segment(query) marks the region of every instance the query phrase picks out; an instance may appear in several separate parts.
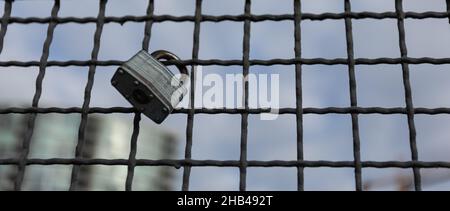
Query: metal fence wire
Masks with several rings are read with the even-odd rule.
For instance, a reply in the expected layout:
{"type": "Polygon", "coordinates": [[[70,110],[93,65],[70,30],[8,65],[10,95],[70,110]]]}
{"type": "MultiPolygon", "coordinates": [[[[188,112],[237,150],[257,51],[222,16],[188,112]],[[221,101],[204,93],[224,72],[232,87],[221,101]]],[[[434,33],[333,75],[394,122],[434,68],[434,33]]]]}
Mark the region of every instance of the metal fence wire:
{"type": "Polygon", "coordinates": [[[301,0],[293,0],[293,14],[271,15],[273,14],[255,15],[251,14],[251,0],[246,0],[243,15],[225,15],[215,16],[202,14],[202,0],[196,0],[194,16],[154,15],[154,0],[149,0],[146,16],[106,17],[104,11],[108,0],[99,0],[98,17],[57,17],[60,6],[60,0],[55,0],[50,17],[11,17],[13,0],[4,0],[4,13],[1,19],[0,46],[0,54],[3,49],[4,40],[9,24],[24,24],[35,23],[48,24],[47,35],[44,43],[40,61],[0,61],[0,67],[18,66],[23,67],[39,67],[39,73],[36,79],[36,91],[30,108],[12,107],[0,108],[0,114],[29,114],[28,124],[18,158],[0,159],[0,165],[15,165],[19,168],[14,183],[15,190],[21,190],[26,167],[30,165],[73,165],[70,190],[76,190],[80,165],[128,165],[128,172],[125,185],[126,190],[132,189],[135,166],[158,166],[183,167],[182,190],[189,190],[191,166],[230,167],[240,168],[239,190],[245,191],[247,182],[247,167],[290,167],[297,168],[297,190],[304,190],[304,168],[330,167],[335,168],[354,168],[354,177],[356,190],[362,190],[361,168],[409,168],[413,170],[415,191],[421,190],[421,168],[450,168],[450,162],[427,162],[419,160],[416,141],[415,114],[450,114],[450,108],[417,108],[413,106],[409,72],[409,64],[450,64],[450,58],[416,58],[408,57],[407,46],[405,40],[405,19],[450,19],[450,0],[446,0],[447,12],[404,12],[401,0],[395,0],[395,12],[351,12],[351,0],[345,0],[345,13],[302,14],[301,0]],[[241,66],[244,76],[248,75],[250,66],[257,65],[295,65],[296,89],[296,108],[280,108],[280,114],[296,115],[296,126],[297,160],[275,160],[269,161],[247,160],[248,115],[270,112],[270,109],[262,108],[254,109],[249,107],[248,101],[249,87],[248,81],[244,81],[244,107],[216,109],[193,108],[195,86],[191,86],[189,109],[178,108],[173,112],[187,114],[185,158],[176,160],[166,159],[157,160],[145,159],[136,159],[137,143],[140,127],[141,113],[132,107],[90,107],[91,93],[97,66],[119,66],[125,61],[111,60],[98,60],[98,56],[103,27],[107,23],[124,23],[127,22],[145,22],[144,35],[141,48],[148,51],[153,22],[194,22],[192,58],[188,60],[172,61],[164,61],[168,65],[181,64],[191,66],[191,85],[195,82],[195,65],[241,66]],[[407,114],[411,155],[411,161],[389,161],[385,162],[361,161],[358,114],[407,114]],[[353,142],[353,161],[312,161],[303,159],[303,114],[351,114],[353,142]],[[240,160],[197,160],[191,159],[193,136],[194,115],[199,114],[232,114],[241,115],[240,160]],[[131,148],[128,159],[89,159],[81,157],[85,141],[85,133],[88,115],[95,113],[107,114],[118,113],[134,113],[134,127],[131,139],[131,148]],[[81,114],[75,158],[69,159],[56,158],[46,159],[29,159],[30,144],[35,126],[36,115],[46,113],[57,113],[61,114],[76,113],[81,114]],[[406,106],[389,108],[377,107],[359,107],[357,103],[355,69],[355,65],[376,65],[378,64],[398,64],[402,65],[403,84],[406,106]],[[348,69],[351,107],[329,107],[323,108],[303,107],[302,98],[302,65],[346,65],[348,69]],[[42,91],[42,83],[48,66],[89,66],[88,78],[82,107],[59,108],[55,107],[43,108],[38,106],[42,91]],[[398,27],[400,58],[354,58],[352,19],[396,19],[398,27]],[[327,19],[345,20],[345,27],[347,50],[347,58],[326,59],[322,58],[302,58],[301,21],[306,20],[322,21],[327,19]],[[273,21],[287,21],[292,21],[294,29],[293,39],[295,43],[295,58],[285,59],[253,60],[249,58],[250,48],[250,29],[252,22],[273,21]],[[217,59],[199,60],[200,30],[202,22],[221,22],[224,21],[244,22],[242,60],[221,60],[217,59]],[[48,61],[49,51],[55,28],[63,23],[74,23],[78,24],[97,23],[93,39],[94,43],[90,60],[48,61]]]}

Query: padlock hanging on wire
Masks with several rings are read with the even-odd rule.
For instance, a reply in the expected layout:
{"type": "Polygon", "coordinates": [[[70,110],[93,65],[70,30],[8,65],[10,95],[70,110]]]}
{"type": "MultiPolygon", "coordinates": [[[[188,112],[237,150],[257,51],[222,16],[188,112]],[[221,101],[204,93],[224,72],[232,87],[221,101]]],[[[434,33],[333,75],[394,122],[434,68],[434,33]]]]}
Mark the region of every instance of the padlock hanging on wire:
{"type": "Polygon", "coordinates": [[[156,51],[151,54],[144,50],[141,50],[118,68],[111,80],[111,84],[137,109],[155,122],[159,124],[166,118],[181,101],[187,92],[186,83],[187,85],[188,73],[187,68],[183,65],[176,65],[182,76],[178,78],[163,64],[158,60],[180,60],[177,56],[170,52],[163,50],[156,51]]]}

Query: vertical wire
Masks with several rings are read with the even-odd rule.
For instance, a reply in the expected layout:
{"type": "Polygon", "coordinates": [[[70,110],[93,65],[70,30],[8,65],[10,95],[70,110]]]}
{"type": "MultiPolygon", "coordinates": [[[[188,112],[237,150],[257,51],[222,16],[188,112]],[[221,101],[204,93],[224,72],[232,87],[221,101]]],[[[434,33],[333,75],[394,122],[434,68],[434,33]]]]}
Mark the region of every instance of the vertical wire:
{"type": "Polygon", "coordinates": [[[130,152],[128,162],[127,174],[125,188],[126,191],[132,191],[132,184],[134,175],[134,171],[136,164],[137,143],[140,127],[141,113],[139,112],[135,112],[135,114],[133,124],[134,125],[131,139],[130,152]]]}
{"type": "MultiPolygon", "coordinates": [[[[409,136],[410,146],[412,161],[418,161],[418,154],[416,140],[416,132],[414,118],[414,110],[412,98],[412,94],[410,82],[409,71],[409,64],[403,61],[407,58],[407,50],[405,34],[405,30],[404,21],[405,15],[403,9],[402,0],[396,0],[395,5],[397,16],[397,22],[399,34],[399,44],[402,61],[401,66],[402,66],[403,80],[404,89],[405,95],[405,100],[407,113],[409,132],[409,136]]],[[[414,180],[415,190],[420,192],[421,188],[421,181],[420,168],[416,167],[413,167],[414,180]]]]}
{"type": "MultiPolygon", "coordinates": [[[[4,6],[4,11],[1,23],[0,40],[0,55],[2,52],[4,44],[4,39],[7,31],[10,15],[11,17],[12,5],[13,0],[6,0],[4,6]]],[[[16,176],[16,173],[14,172],[10,175],[15,176],[16,176]]],[[[19,152],[16,153],[19,154],[19,152]]],[[[13,178],[15,177],[10,177],[13,178]]],[[[12,182],[12,179],[11,180],[12,182]]]]}
{"type": "MultiPolygon", "coordinates": [[[[142,47],[143,50],[148,51],[149,49],[149,45],[151,37],[151,30],[154,21],[152,19],[147,21],[146,22],[144,31],[144,35],[142,47]]],[[[149,0],[149,2],[146,13],[147,13],[147,16],[153,17],[154,11],[154,0],[149,0]]]]}
{"type": "MultiPolygon", "coordinates": [[[[134,176],[134,172],[136,164],[137,143],[140,130],[141,112],[135,112],[134,117],[133,126],[133,130],[131,139],[130,150],[128,161],[127,178],[126,176],[125,189],[127,191],[132,191],[133,180],[134,176]]],[[[144,31],[144,37],[142,43],[142,50],[148,51],[149,47],[149,43],[151,38],[151,29],[153,24],[153,20],[148,20],[150,21],[146,21],[144,31]]],[[[146,14],[149,16],[153,16],[154,6],[154,0],[149,0],[146,14]]]]}
{"type": "MultiPolygon", "coordinates": [[[[195,107],[195,87],[196,73],[196,69],[194,65],[191,66],[190,85],[191,83],[190,92],[189,110],[188,112],[186,134],[186,138],[185,159],[190,160],[192,156],[193,132],[194,121],[195,107]]],[[[193,39],[193,44],[192,59],[198,59],[200,38],[201,11],[202,7],[202,0],[197,0],[196,3],[195,17],[195,21],[193,39]]],[[[184,166],[182,186],[182,191],[188,191],[189,189],[191,166],[188,165],[184,166]]]]}
{"type": "Polygon", "coordinates": [[[449,16],[448,19],[449,17],[449,24],[450,22],[450,0],[446,0],[446,6],[447,12],[449,16]]]}
{"type": "MultiPolygon", "coordinates": [[[[88,80],[85,89],[84,96],[84,100],[82,108],[81,119],[78,134],[78,142],[76,147],[75,156],[77,158],[81,158],[85,142],[85,137],[86,129],[88,118],[89,106],[91,97],[91,93],[93,85],[96,68],[95,64],[89,66],[88,80]]],[[[93,49],[91,53],[91,60],[97,60],[100,47],[100,42],[104,24],[105,12],[107,0],[100,0],[99,5],[99,11],[97,19],[96,30],[94,36],[94,42],[93,49]]],[[[73,165],[69,190],[72,191],[76,190],[78,178],[80,167],[79,165],[73,165]]]]}
{"type": "MultiPolygon", "coordinates": [[[[350,17],[346,17],[345,20],[346,35],[348,67],[349,80],[350,92],[350,99],[351,107],[357,107],[357,85],[355,73],[355,64],[353,44],[353,39],[352,22],[350,17]]],[[[358,119],[358,113],[351,113],[352,124],[353,146],[353,154],[355,166],[355,187],[357,191],[362,191],[362,170],[360,150],[359,124],[358,119]]],[[[350,0],[345,0],[345,13],[351,13],[351,5],[350,0]]]]}
{"type": "MultiPolygon", "coordinates": [[[[302,86],[302,63],[296,63],[295,66],[296,91],[296,118],[297,150],[297,161],[303,161],[304,157],[303,148],[303,109],[302,86]]],[[[294,47],[296,59],[301,59],[302,55],[301,48],[301,0],[294,0],[294,27],[295,49],[294,47]]],[[[297,188],[299,192],[304,190],[304,166],[297,166],[297,188]]]]}
{"type": "MultiPolygon", "coordinates": [[[[248,128],[248,117],[249,113],[248,111],[249,107],[248,103],[249,97],[248,99],[249,90],[248,77],[250,64],[249,60],[250,48],[250,40],[251,22],[248,18],[244,22],[243,50],[243,80],[244,85],[243,89],[244,107],[245,111],[242,115],[241,124],[241,132],[240,155],[240,174],[239,191],[246,191],[247,164],[247,150],[248,128]]],[[[245,7],[244,11],[246,16],[251,16],[251,0],[245,0],[245,7]]]]}
{"type": "Polygon", "coordinates": [[[0,53],[1,53],[3,49],[4,39],[7,31],[9,20],[11,16],[12,6],[12,0],[6,0],[5,3],[4,7],[4,11],[1,24],[0,39],[0,53]]]}
{"type": "MultiPolygon", "coordinates": [[[[52,43],[54,30],[57,24],[56,22],[50,21],[48,26],[46,38],[43,45],[43,51],[40,59],[39,72],[35,84],[35,88],[36,88],[32,103],[32,108],[38,108],[39,101],[42,93],[42,86],[46,70],[47,63],[49,55],[49,51],[51,43],[52,43]]],[[[29,154],[31,141],[33,134],[35,126],[35,122],[37,117],[37,113],[30,113],[27,125],[27,130],[24,137],[23,141],[22,146],[18,168],[18,172],[15,181],[14,189],[17,191],[21,190],[21,187],[23,182],[28,154],[29,154]]],[[[56,18],[58,14],[60,7],[60,0],[55,0],[54,5],[51,12],[51,17],[56,18]]]]}

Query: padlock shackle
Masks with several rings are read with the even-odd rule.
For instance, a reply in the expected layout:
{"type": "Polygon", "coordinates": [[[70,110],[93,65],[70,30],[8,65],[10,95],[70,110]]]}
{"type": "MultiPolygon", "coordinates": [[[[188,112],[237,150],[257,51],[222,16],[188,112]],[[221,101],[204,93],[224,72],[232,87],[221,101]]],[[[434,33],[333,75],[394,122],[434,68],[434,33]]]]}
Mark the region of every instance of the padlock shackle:
{"type": "MultiPolygon", "coordinates": [[[[158,60],[162,59],[171,60],[180,60],[180,58],[174,54],[168,51],[164,50],[158,50],[151,53],[151,56],[158,60]]],[[[180,73],[181,73],[181,77],[180,79],[184,85],[185,84],[186,84],[189,74],[187,69],[185,65],[177,64],[176,66],[180,73]]]]}

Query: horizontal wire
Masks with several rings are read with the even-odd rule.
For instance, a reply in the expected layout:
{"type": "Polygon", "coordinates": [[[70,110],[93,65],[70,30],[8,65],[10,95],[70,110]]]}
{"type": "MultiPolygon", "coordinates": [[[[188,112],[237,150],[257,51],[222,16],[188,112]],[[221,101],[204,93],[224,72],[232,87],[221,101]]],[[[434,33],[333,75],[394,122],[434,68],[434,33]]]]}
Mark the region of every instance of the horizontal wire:
{"type": "MultiPolygon", "coordinates": [[[[296,64],[309,65],[347,65],[348,63],[347,58],[336,58],[332,59],[322,58],[295,58],[291,59],[271,59],[267,60],[253,59],[248,61],[251,66],[259,65],[261,66],[284,65],[292,65],[296,64]]],[[[355,64],[360,65],[394,64],[400,64],[404,63],[411,64],[433,64],[437,65],[444,64],[450,64],[450,58],[435,58],[427,57],[413,58],[409,57],[403,58],[388,58],[384,57],[382,58],[376,58],[372,59],[366,58],[359,58],[355,59],[355,64]]],[[[198,59],[190,59],[188,60],[180,60],[162,61],[163,64],[168,65],[199,65],[208,66],[212,65],[223,66],[243,66],[243,60],[230,60],[210,59],[206,60],[198,59]]],[[[126,61],[116,60],[69,60],[67,61],[48,61],[46,66],[88,66],[92,65],[101,66],[121,66],[126,61]]],[[[0,61],[0,67],[18,66],[19,67],[31,67],[40,65],[40,61],[0,61]]]]}
{"type": "MultiPolygon", "coordinates": [[[[159,160],[141,159],[136,159],[136,166],[171,166],[177,168],[184,166],[190,166],[207,167],[211,166],[220,167],[240,167],[240,160],[198,160],[186,159],[182,160],[164,159],[159,160]]],[[[265,161],[248,160],[248,167],[312,167],[310,168],[318,167],[351,168],[355,166],[354,161],[328,161],[324,160],[314,161],[306,161],[308,160],[298,161],[297,160],[289,161],[277,160],[265,161]]],[[[128,165],[128,159],[103,159],[81,158],[50,158],[48,159],[26,159],[26,165],[128,165]]],[[[429,161],[362,161],[361,164],[363,168],[410,168],[414,167],[421,168],[450,168],[450,162],[436,161],[431,162],[429,161]]],[[[16,165],[21,161],[18,159],[13,158],[9,159],[0,159],[0,165],[16,165]]]]}
{"type": "MultiPolygon", "coordinates": [[[[302,13],[301,19],[304,20],[320,21],[329,19],[333,20],[349,18],[356,19],[396,19],[398,15],[394,12],[384,12],[380,13],[372,12],[353,12],[347,13],[324,13],[320,14],[302,13]]],[[[241,22],[247,20],[254,22],[271,21],[285,21],[289,20],[294,21],[294,15],[290,14],[270,15],[272,14],[250,15],[240,14],[242,15],[222,15],[218,16],[208,15],[202,15],[200,21],[203,22],[215,22],[230,21],[241,22]]],[[[105,17],[105,23],[116,23],[123,24],[127,22],[143,22],[147,21],[162,22],[168,21],[175,22],[195,22],[195,16],[174,16],[170,15],[136,16],[126,15],[128,16],[115,17],[113,16],[105,17]]],[[[77,23],[79,24],[94,23],[98,22],[96,17],[60,17],[56,18],[46,17],[10,17],[7,23],[18,23],[22,24],[39,23],[45,24],[53,21],[60,24],[69,23],[77,23]]],[[[431,11],[425,12],[405,12],[405,18],[416,19],[424,19],[429,18],[442,19],[450,17],[449,13],[445,11],[441,12],[431,11]]]]}
{"type": "MultiPolygon", "coordinates": [[[[384,107],[328,107],[320,108],[307,107],[303,108],[304,114],[349,114],[353,113],[364,114],[407,114],[406,108],[402,107],[382,108],[384,107]]],[[[264,108],[252,108],[248,109],[238,108],[196,108],[193,112],[201,114],[241,114],[245,113],[252,114],[273,113],[284,114],[296,114],[296,108],[282,108],[278,109],[264,108]]],[[[52,113],[66,114],[71,113],[81,113],[82,109],[78,107],[58,108],[60,107],[37,108],[27,107],[29,108],[9,107],[7,108],[0,108],[0,114],[18,114],[39,113],[43,114],[52,113]]],[[[88,113],[108,114],[113,113],[131,113],[138,112],[138,110],[132,107],[90,107],[88,113]]],[[[446,114],[450,114],[450,108],[446,107],[432,108],[426,108],[414,107],[414,114],[425,114],[429,115],[446,114]]],[[[176,109],[171,113],[178,114],[188,114],[190,109],[183,108],[176,109]]]]}

